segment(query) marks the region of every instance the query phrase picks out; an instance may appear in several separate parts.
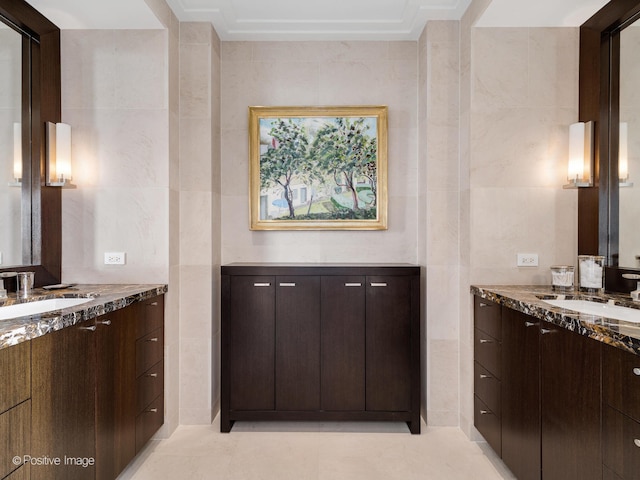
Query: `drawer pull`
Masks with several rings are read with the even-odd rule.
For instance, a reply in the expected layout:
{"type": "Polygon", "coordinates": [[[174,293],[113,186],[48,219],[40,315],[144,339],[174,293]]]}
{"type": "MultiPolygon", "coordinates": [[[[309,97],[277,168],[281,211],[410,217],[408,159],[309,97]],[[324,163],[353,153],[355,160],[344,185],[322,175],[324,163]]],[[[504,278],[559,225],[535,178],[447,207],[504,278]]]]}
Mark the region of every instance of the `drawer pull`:
{"type": "Polygon", "coordinates": [[[531,327],[537,325],[537,323],[526,321],[525,322],[525,326],[527,327],[531,327]]]}
{"type": "Polygon", "coordinates": [[[345,283],[344,286],[347,287],[360,287],[363,285],[360,283],[345,283]]]}
{"type": "Polygon", "coordinates": [[[549,329],[541,328],[540,330],[541,334],[546,334],[553,333],[553,330],[549,329]]]}
{"type": "Polygon", "coordinates": [[[282,282],[278,284],[280,285],[278,286],[283,287],[295,287],[296,285],[296,283],[290,282],[291,283],[282,282]]]}
{"type": "Polygon", "coordinates": [[[158,376],[158,374],[156,373],[151,373],[144,375],[147,377],[154,377],[154,378],[158,376]]]}
{"type": "Polygon", "coordinates": [[[383,282],[373,282],[369,285],[371,285],[371,287],[387,287],[387,283],[383,282]]]}
{"type": "Polygon", "coordinates": [[[482,302],[478,305],[482,308],[489,307],[490,305],[486,303],[482,302]]]}
{"type": "Polygon", "coordinates": [[[101,324],[104,325],[108,326],[112,324],[111,320],[105,320],[97,322],[101,324]]]}
{"type": "Polygon", "coordinates": [[[640,369],[639,367],[635,367],[634,369],[633,367],[633,374],[637,376],[640,376],[640,369]]]}
{"type": "Polygon", "coordinates": [[[158,409],[156,408],[151,408],[144,411],[147,413],[157,413],[158,411],[158,409]]]}
{"type": "Polygon", "coordinates": [[[493,343],[493,341],[491,340],[485,339],[481,339],[479,340],[480,344],[493,343]]]}
{"type": "Polygon", "coordinates": [[[634,442],[635,446],[639,447],[640,449],[640,439],[634,439],[634,442]]]}
{"type": "Polygon", "coordinates": [[[488,379],[493,378],[489,375],[483,374],[480,374],[479,377],[481,379],[488,379]]]}
{"type": "Polygon", "coordinates": [[[158,342],[159,340],[159,338],[157,337],[153,337],[146,340],[148,342],[158,342]]]}
{"type": "Polygon", "coordinates": [[[152,307],[154,306],[158,306],[158,302],[153,302],[147,305],[148,306],[152,307]]]}
{"type": "Polygon", "coordinates": [[[268,282],[263,283],[257,282],[259,283],[254,283],[254,287],[269,287],[271,284],[268,282]]]}
{"type": "Polygon", "coordinates": [[[85,330],[93,332],[96,331],[97,328],[94,324],[93,326],[83,327],[79,327],[80,330],[85,330]]]}
{"type": "Polygon", "coordinates": [[[486,410],[480,410],[479,414],[480,413],[482,415],[488,415],[492,413],[486,410]]]}

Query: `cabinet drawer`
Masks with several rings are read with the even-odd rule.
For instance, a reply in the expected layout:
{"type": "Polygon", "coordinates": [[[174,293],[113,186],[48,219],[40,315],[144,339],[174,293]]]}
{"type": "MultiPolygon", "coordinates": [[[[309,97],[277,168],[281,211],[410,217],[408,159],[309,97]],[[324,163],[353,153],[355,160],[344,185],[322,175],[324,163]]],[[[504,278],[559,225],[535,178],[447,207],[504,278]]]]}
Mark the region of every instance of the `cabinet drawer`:
{"type": "Polygon", "coordinates": [[[136,381],[136,415],[140,414],[153,400],[163,393],[164,381],[164,373],[163,362],[161,361],[142,374],[136,381]]]}
{"type": "Polygon", "coordinates": [[[612,408],[605,406],[603,410],[603,462],[605,466],[621,478],[626,479],[636,479],[640,478],[640,424],[627,416],[612,408]]]}
{"type": "Polygon", "coordinates": [[[27,341],[14,346],[0,349],[0,374],[3,378],[12,380],[3,382],[2,388],[0,390],[0,413],[5,411],[22,402],[31,396],[31,342],[27,341]]]}
{"type": "Polygon", "coordinates": [[[474,369],[475,374],[474,383],[474,393],[485,405],[499,417],[501,413],[501,381],[477,362],[474,362],[474,369]]]}
{"type": "MultiPolygon", "coordinates": [[[[31,401],[26,401],[15,407],[0,415],[0,479],[19,467],[13,463],[12,459],[17,456],[22,458],[25,455],[30,453],[30,436],[31,424],[30,420],[31,412],[31,401]]],[[[21,470],[26,470],[26,465],[21,470]]]]}
{"type": "Polygon", "coordinates": [[[163,400],[164,398],[162,395],[157,398],[141,413],[136,418],[136,454],[143,448],[146,443],[162,425],[164,422],[164,404],[163,400]]]}
{"type": "Polygon", "coordinates": [[[603,353],[603,398],[606,403],[636,420],[640,422],[640,356],[627,352],[615,347],[605,345],[603,353]]]}
{"type": "Polygon", "coordinates": [[[164,311],[164,296],[160,295],[136,304],[136,339],[140,338],[157,329],[163,327],[164,311]]]}
{"type": "Polygon", "coordinates": [[[163,329],[158,329],[141,338],[136,341],[136,377],[138,377],[158,362],[162,360],[163,356],[163,329]]]}
{"type": "Polygon", "coordinates": [[[501,306],[494,302],[482,298],[478,296],[474,296],[474,317],[475,327],[490,335],[496,339],[501,340],[501,306]]]}
{"type": "Polygon", "coordinates": [[[496,453],[501,457],[502,451],[501,447],[502,445],[501,422],[500,417],[493,412],[476,396],[474,396],[474,424],[476,428],[496,453]]]}
{"type": "Polygon", "coordinates": [[[474,334],[474,359],[496,377],[499,379],[501,378],[501,344],[497,339],[476,328],[474,334]]]}

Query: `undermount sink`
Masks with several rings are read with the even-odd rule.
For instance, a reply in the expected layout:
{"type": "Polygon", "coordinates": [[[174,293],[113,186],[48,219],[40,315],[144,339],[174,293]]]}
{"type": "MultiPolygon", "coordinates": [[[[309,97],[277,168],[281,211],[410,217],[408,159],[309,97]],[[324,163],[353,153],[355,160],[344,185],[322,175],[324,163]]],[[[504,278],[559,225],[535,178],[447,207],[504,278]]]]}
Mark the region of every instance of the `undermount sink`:
{"type": "Polygon", "coordinates": [[[545,299],[544,302],[552,305],[580,313],[630,322],[636,323],[640,323],[640,309],[631,308],[613,304],[596,302],[580,299],[545,299]]]}
{"type": "Polygon", "coordinates": [[[93,300],[93,298],[54,298],[31,302],[16,304],[0,307],[0,320],[5,320],[25,316],[40,314],[50,312],[83,304],[93,300]]]}

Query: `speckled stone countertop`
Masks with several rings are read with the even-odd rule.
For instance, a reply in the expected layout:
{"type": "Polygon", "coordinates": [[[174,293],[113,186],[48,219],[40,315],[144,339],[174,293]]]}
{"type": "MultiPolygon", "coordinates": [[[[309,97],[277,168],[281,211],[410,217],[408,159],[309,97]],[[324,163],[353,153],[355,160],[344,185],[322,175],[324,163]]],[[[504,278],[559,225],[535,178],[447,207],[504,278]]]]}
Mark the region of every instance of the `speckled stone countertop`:
{"type": "Polygon", "coordinates": [[[40,314],[20,317],[0,321],[0,349],[26,341],[66,327],[72,326],[99,316],[128,306],[134,303],[148,299],[167,292],[167,286],[156,284],[110,284],[88,285],[77,285],[64,289],[50,291],[38,288],[34,289],[29,298],[25,300],[17,300],[15,294],[10,294],[8,299],[0,303],[0,307],[34,301],[56,298],[92,298],[92,300],[77,306],[40,314]]]}
{"type": "Polygon", "coordinates": [[[639,355],[640,355],[640,324],[580,313],[544,303],[544,299],[554,299],[561,295],[566,299],[586,299],[605,303],[611,300],[617,305],[640,309],[640,303],[632,301],[629,295],[617,294],[589,295],[575,290],[567,293],[553,291],[550,286],[471,286],[471,293],[478,296],[575,332],[639,355]]]}

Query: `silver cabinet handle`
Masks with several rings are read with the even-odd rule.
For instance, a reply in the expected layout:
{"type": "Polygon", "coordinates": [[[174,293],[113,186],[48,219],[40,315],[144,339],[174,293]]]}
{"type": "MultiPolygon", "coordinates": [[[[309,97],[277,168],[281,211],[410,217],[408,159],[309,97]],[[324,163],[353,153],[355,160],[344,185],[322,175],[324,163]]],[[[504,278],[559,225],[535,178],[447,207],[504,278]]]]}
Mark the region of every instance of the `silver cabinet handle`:
{"type": "Polygon", "coordinates": [[[373,282],[369,285],[372,287],[387,287],[387,283],[383,282],[373,282]]]}
{"type": "Polygon", "coordinates": [[[634,442],[635,446],[639,447],[640,449],[640,439],[634,439],[634,442]]]}
{"type": "Polygon", "coordinates": [[[549,329],[541,328],[540,330],[541,334],[546,334],[553,333],[553,330],[549,329]]]}
{"type": "Polygon", "coordinates": [[[637,376],[640,376],[640,369],[639,367],[635,367],[634,369],[633,367],[633,374],[637,376]]]}
{"type": "Polygon", "coordinates": [[[158,337],[153,337],[146,340],[148,342],[157,342],[159,341],[158,337]]]}
{"type": "Polygon", "coordinates": [[[296,283],[290,282],[291,283],[282,282],[278,284],[280,285],[278,286],[283,287],[295,287],[296,285],[296,283]]]}
{"type": "Polygon", "coordinates": [[[481,339],[479,341],[481,344],[492,343],[494,342],[491,340],[485,339],[481,339]]]}
{"type": "Polygon", "coordinates": [[[262,283],[258,282],[253,284],[255,288],[256,287],[269,287],[270,285],[270,283],[268,282],[262,283]]]}
{"type": "Polygon", "coordinates": [[[146,306],[150,306],[150,307],[154,306],[158,306],[158,302],[153,302],[149,304],[146,306]]]}
{"type": "Polygon", "coordinates": [[[158,376],[158,374],[156,373],[151,373],[144,375],[147,377],[154,377],[154,378],[158,376]]]}
{"type": "Polygon", "coordinates": [[[479,377],[481,379],[488,379],[493,378],[489,375],[483,374],[480,374],[479,377]]]}
{"type": "Polygon", "coordinates": [[[360,283],[345,283],[344,286],[347,287],[360,287],[363,285],[360,283]]]}
{"type": "Polygon", "coordinates": [[[478,305],[482,308],[488,307],[490,306],[486,303],[482,302],[478,305]]]}
{"type": "Polygon", "coordinates": [[[96,331],[97,328],[94,324],[93,326],[83,327],[79,327],[80,330],[85,330],[93,332],[96,331]]]}
{"type": "Polygon", "coordinates": [[[490,414],[490,412],[486,410],[481,410],[478,412],[482,415],[486,415],[490,414]]]}
{"type": "Polygon", "coordinates": [[[151,408],[146,410],[146,413],[157,413],[158,411],[158,409],[156,408],[151,408]]]}
{"type": "Polygon", "coordinates": [[[108,326],[112,324],[111,320],[105,320],[97,322],[101,324],[104,325],[108,326]]]}
{"type": "Polygon", "coordinates": [[[525,326],[527,327],[531,327],[537,325],[537,323],[526,321],[525,322],[525,326]]]}

